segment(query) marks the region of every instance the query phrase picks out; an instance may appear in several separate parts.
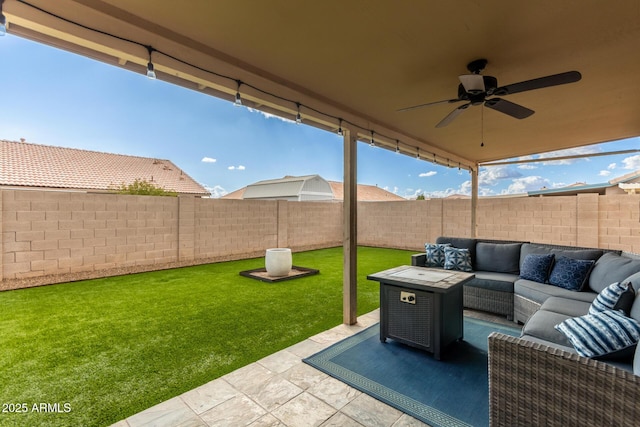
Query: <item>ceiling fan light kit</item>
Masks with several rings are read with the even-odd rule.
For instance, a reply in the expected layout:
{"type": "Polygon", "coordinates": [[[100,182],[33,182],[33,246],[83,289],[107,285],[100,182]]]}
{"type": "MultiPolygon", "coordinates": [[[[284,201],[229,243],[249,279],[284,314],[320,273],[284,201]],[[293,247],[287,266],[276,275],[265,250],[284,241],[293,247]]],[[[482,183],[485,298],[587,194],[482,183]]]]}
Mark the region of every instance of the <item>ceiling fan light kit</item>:
{"type": "Polygon", "coordinates": [[[516,93],[576,82],[581,79],[581,74],[577,71],[571,71],[547,76],[499,87],[497,77],[480,75],[488,63],[487,59],[479,59],[468,63],[467,68],[472,74],[459,75],[458,98],[416,105],[398,110],[400,112],[408,111],[428,106],[447,103],[467,102],[456,108],[446,116],[437,124],[436,128],[444,127],[451,123],[454,119],[470,106],[482,105],[517,119],[523,119],[533,115],[535,111],[515,103],[508,101],[496,96],[505,96],[516,93]]]}

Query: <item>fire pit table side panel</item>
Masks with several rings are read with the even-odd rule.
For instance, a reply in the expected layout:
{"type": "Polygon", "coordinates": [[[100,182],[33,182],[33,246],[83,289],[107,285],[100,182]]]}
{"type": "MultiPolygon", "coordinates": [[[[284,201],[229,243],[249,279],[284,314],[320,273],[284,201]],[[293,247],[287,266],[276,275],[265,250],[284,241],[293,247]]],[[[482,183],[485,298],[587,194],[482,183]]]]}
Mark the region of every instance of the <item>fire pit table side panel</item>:
{"type": "Polygon", "coordinates": [[[433,353],[435,358],[439,360],[443,349],[452,342],[463,338],[463,284],[474,277],[472,273],[452,272],[443,276],[434,274],[440,271],[419,267],[403,266],[370,275],[368,279],[380,282],[380,339],[384,342],[389,338],[433,353]],[[421,280],[422,277],[439,281],[421,280]]]}

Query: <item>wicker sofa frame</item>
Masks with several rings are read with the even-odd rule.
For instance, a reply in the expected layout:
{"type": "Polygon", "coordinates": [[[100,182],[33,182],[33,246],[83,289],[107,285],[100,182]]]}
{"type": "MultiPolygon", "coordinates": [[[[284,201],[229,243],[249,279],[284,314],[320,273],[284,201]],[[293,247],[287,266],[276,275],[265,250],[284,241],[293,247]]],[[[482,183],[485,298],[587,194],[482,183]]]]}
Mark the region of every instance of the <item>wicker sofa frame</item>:
{"type": "Polygon", "coordinates": [[[640,378],[632,373],[614,366],[559,349],[498,333],[492,333],[489,337],[489,398],[491,426],[621,426],[636,426],[640,421],[640,378]]]}

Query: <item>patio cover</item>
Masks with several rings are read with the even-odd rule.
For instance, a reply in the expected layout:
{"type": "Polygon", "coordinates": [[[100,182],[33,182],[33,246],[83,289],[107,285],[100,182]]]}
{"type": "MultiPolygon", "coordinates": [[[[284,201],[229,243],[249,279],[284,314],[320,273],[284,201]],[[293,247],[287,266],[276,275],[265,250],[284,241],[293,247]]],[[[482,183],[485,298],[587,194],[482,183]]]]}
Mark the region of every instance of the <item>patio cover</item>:
{"type": "MultiPolygon", "coordinates": [[[[379,146],[446,165],[470,169],[477,191],[477,169],[482,163],[625,138],[640,136],[640,54],[640,1],[545,0],[517,3],[509,0],[466,1],[412,0],[386,1],[352,0],[297,1],[177,0],[4,0],[3,9],[11,32],[144,74],[150,53],[158,78],[232,101],[239,90],[243,104],[293,119],[299,113],[304,123],[333,131],[345,129],[345,278],[345,290],[355,296],[355,215],[356,140],[374,142],[379,146]],[[533,116],[521,121],[481,106],[471,107],[444,129],[434,126],[458,104],[441,104],[400,113],[399,108],[456,97],[459,74],[467,74],[466,63],[482,57],[489,61],[483,74],[497,77],[499,86],[577,69],[583,76],[580,82],[510,95],[507,99],[537,111],[533,116]]],[[[344,319],[352,324],[356,316],[352,313],[344,319]]]]}

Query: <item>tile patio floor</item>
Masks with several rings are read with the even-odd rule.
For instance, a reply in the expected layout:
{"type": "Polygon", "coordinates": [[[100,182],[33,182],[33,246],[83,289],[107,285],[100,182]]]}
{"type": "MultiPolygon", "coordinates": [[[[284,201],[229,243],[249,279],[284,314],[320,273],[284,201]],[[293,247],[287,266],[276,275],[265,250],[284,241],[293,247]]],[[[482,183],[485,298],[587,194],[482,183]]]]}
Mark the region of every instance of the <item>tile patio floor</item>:
{"type": "MultiPolygon", "coordinates": [[[[387,427],[426,426],[422,422],[331,377],[302,362],[303,359],[379,321],[379,310],[358,317],[358,323],[352,326],[340,325],[194,389],[116,423],[111,427],[139,427],[143,426],[172,427],[220,426],[283,427],[331,426],[342,427],[387,427]]],[[[465,314],[513,326],[515,324],[504,319],[465,310],[465,314]]]]}

